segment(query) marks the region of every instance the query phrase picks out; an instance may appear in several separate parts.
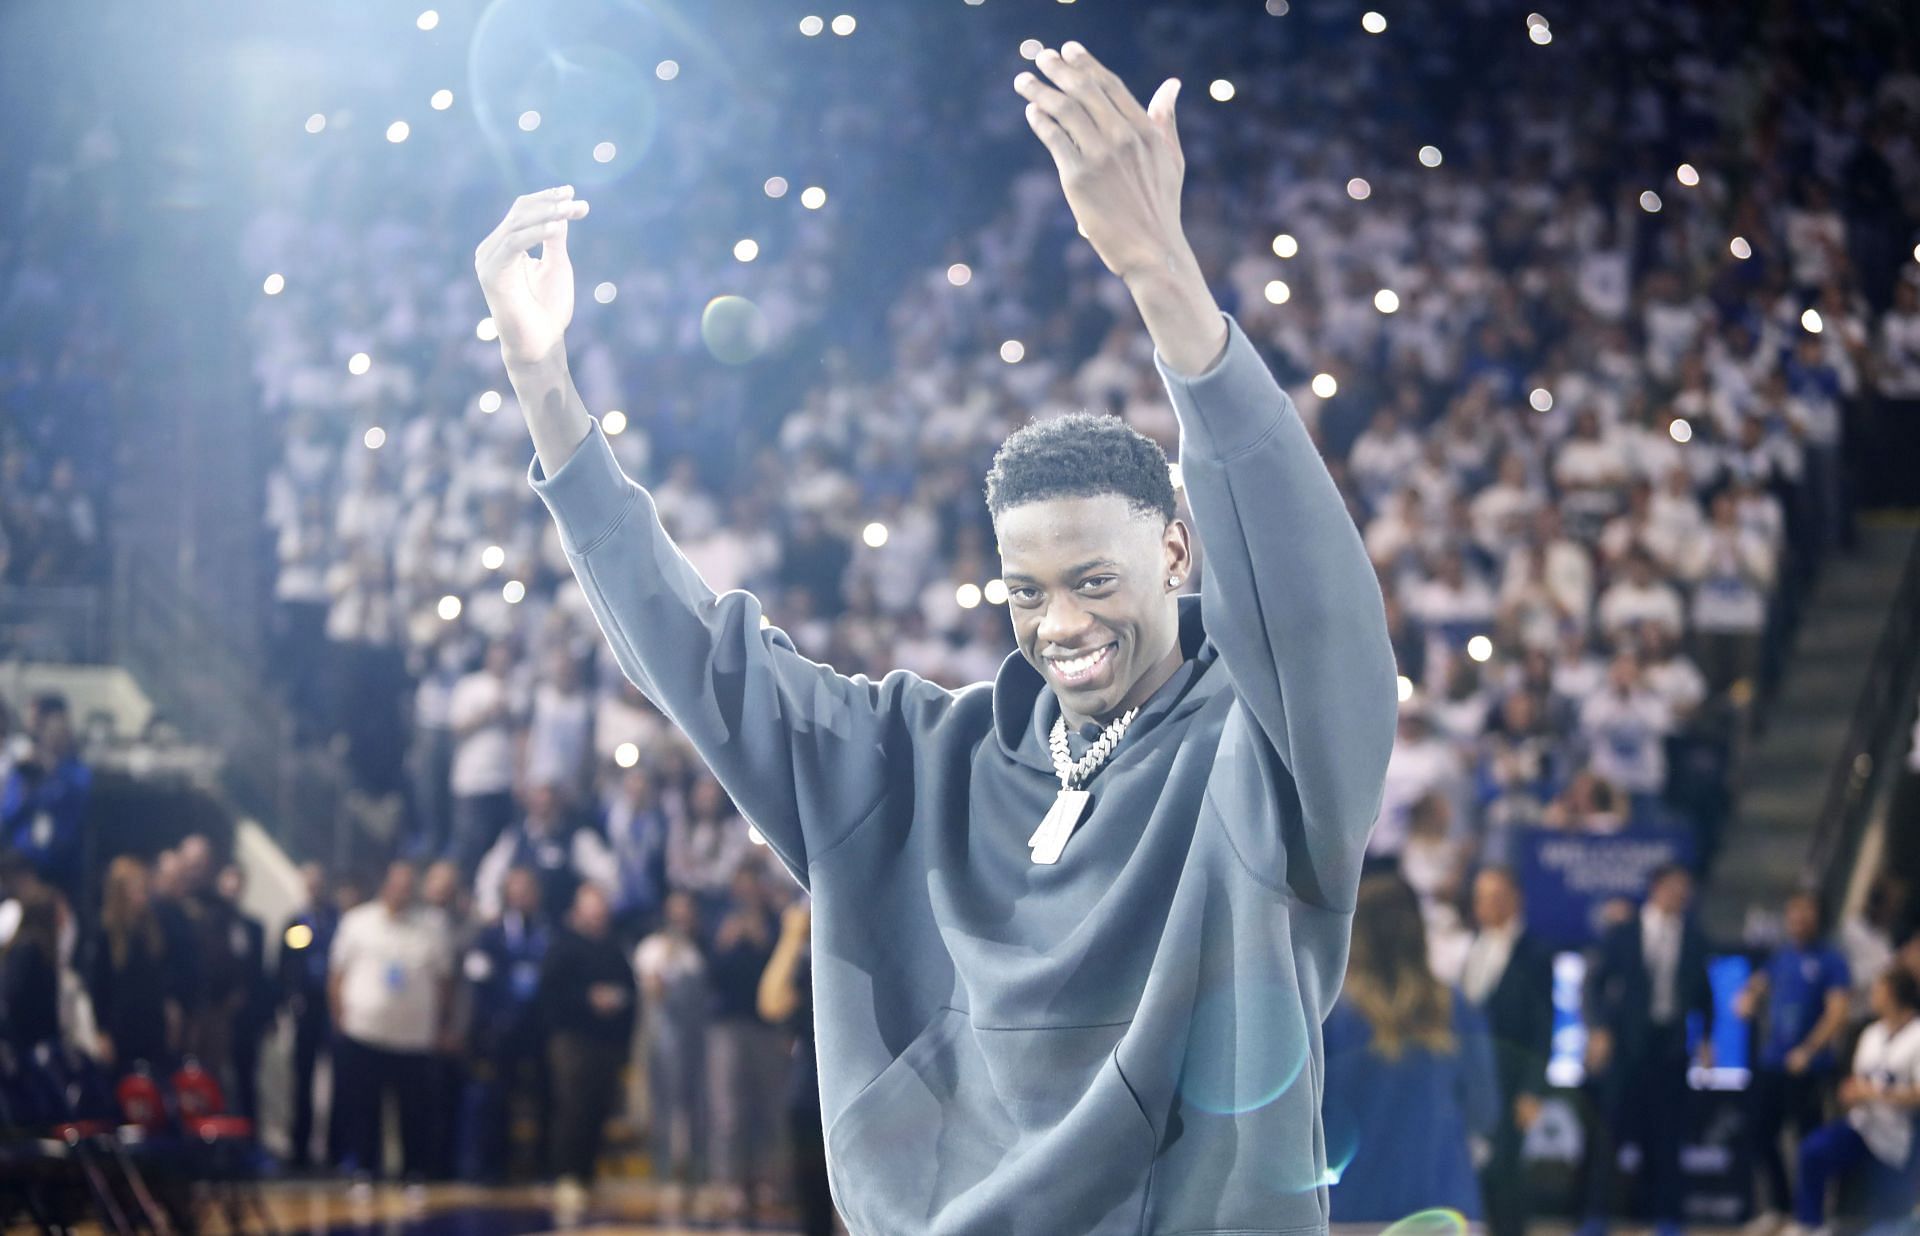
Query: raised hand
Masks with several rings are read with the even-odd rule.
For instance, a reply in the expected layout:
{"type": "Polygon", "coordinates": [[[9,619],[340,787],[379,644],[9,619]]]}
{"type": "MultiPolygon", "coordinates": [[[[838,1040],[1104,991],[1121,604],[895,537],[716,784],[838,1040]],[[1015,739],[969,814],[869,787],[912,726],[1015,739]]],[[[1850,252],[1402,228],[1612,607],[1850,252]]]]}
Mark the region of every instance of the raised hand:
{"type": "Polygon", "coordinates": [[[1107,268],[1124,279],[1167,268],[1189,250],[1179,218],[1184,162],[1175,127],[1175,100],[1180,82],[1170,78],[1158,88],[1144,109],[1117,76],[1077,42],[1067,41],[1060,50],[1043,49],[1035,64],[1052,84],[1027,70],[1015,77],[1015,90],[1029,100],[1025,118],[1054,158],[1067,200],[1081,229],[1107,268]]]}
{"type": "Polygon", "coordinates": [[[566,246],[568,222],[586,216],[589,203],[574,198],[569,184],[518,197],[504,218],[475,249],[474,265],[508,365],[531,364],[550,357],[561,345],[574,311],[574,277],[566,246]],[[542,246],[542,256],[536,260],[529,251],[537,244],[542,246]]]}

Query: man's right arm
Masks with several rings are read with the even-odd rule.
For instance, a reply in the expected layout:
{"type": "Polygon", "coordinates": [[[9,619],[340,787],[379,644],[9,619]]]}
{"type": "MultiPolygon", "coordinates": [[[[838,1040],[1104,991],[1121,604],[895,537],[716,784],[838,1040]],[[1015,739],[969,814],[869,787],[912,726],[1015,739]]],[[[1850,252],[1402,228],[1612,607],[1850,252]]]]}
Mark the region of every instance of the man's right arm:
{"type": "Polygon", "coordinates": [[[759,599],[739,589],[716,595],[665,533],[650,494],[622,471],[597,420],[586,412],[561,357],[539,366],[508,369],[536,443],[528,479],[554,516],[562,547],[624,674],[685,734],[745,815],[803,883],[810,858],[844,837],[871,812],[883,794],[891,756],[899,755],[912,723],[902,713],[908,705],[938,709],[951,693],[903,670],[875,682],[862,675],[849,678],[798,654],[785,632],[765,625],[759,599]]]}

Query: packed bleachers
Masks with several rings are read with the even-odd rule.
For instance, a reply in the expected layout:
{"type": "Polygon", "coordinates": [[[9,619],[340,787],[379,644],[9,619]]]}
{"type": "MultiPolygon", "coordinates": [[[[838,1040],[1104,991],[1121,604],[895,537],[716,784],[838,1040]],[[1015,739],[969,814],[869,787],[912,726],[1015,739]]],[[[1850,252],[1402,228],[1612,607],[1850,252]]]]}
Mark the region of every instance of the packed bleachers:
{"type": "MultiPolygon", "coordinates": [[[[1180,74],[1187,226],[1216,295],[1262,350],[1323,448],[1379,573],[1403,680],[1401,724],[1370,852],[1413,887],[1435,977],[1461,983],[1475,964],[1475,871],[1515,861],[1523,833],[1684,833],[1702,870],[1717,844],[1743,738],[1763,711],[1799,601],[1827,555],[1845,551],[1855,507],[1896,493],[1884,460],[1911,446],[1920,396],[1920,73],[1871,12],[1847,6],[1790,17],[1647,2],[1531,27],[1497,5],[1431,5],[1368,34],[1349,11],[1267,4],[1272,17],[1154,8],[1112,52],[1138,90],[1180,74]]],[[[718,1215],[778,1194],[774,1096],[789,1044],[754,997],[795,892],[693,751],[618,671],[525,475],[530,449],[470,280],[471,219],[500,212],[513,195],[478,148],[419,135],[431,172],[393,185],[348,142],[295,144],[269,179],[284,189],[241,240],[247,266],[292,272],[250,314],[260,408],[282,432],[262,516],[277,557],[278,667],[315,740],[343,733],[366,786],[405,802],[400,852],[426,865],[424,905],[386,876],[392,914],[432,940],[420,972],[452,993],[387,1054],[433,1054],[438,1072],[414,1089],[374,1055],[347,1062],[426,1110],[476,1104],[466,1140],[409,1139],[408,1168],[421,1177],[560,1170],[538,1157],[516,1164],[503,1127],[511,1104],[550,1094],[543,954],[584,885],[604,893],[607,924],[566,922],[575,936],[616,939],[635,964],[647,1148],[659,1176],[706,1187],[718,1215]]],[[[905,667],[948,686],[990,678],[1011,647],[979,481],[995,446],[1026,420],[1090,407],[1118,416],[1177,456],[1178,432],[1133,305],[1082,241],[1009,91],[1018,23],[983,11],[988,37],[954,46],[932,91],[900,65],[849,81],[773,74],[753,105],[689,74],[681,82],[715,129],[664,123],[644,180],[581,188],[594,205],[572,245],[582,285],[568,352],[581,392],[684,551],[714,589],[749,588],[804,654],[851,674],[905,667]],[[718,364],[705,303],[737,286],[765,315],[764,365],[718,364]],[[769,196],[750,159],[712,156],[714,130],[823,172],[824,207],[769,196]],[[933,207],[902,193],[908,167],[960,182],[933,207]],[[732,243],[752,231],[761,253],[740,264],[732,243]]],[[[327,1043],[327,959],[365,966],[383,945],[328,950],[345,910],[376,902],[377,873],[312,871],[315,908],[286,935],[275,990],[220,1003],[183,977],[160,1055],[194,1046],[236,1080],[235,1038],[259,1034],[277,1001],[315,1058],[327,1043]]],[[[231,924],[208,855],[193,853],[117,877],[161,905],[160,953],[231,924]]],[[[317,1145],[309,1089],[291,1153],[375,1173],[353,1130],[317,1145]]],[[[48,508],[53,455],[14,448],[7,468],[51,473],[25,507],[48,508]]],[[[72,350],[71,371],[98,371],[64,327],[19,362],[72,350]]],[[[1876,927],[1889,957],[1913,924],[1896,908],[1876,927]]],[[[23,267],[15,298],[67,279],[23,267]]]]}

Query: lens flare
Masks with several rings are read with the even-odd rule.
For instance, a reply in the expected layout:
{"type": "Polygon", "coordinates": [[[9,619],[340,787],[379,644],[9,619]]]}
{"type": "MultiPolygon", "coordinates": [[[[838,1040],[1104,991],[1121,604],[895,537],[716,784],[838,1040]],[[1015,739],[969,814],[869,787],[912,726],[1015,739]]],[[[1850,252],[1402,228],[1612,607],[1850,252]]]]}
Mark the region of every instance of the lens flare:
{"type": "Polygon", "coordinates": [[[703,310],[701,325],[702,339],[712,355],[723,363],[731,365],[743,364],[757,357],[769,344],[769,327],[764,314],[753,302],[740,295],[726,294],[711,299],[703,310]]]}

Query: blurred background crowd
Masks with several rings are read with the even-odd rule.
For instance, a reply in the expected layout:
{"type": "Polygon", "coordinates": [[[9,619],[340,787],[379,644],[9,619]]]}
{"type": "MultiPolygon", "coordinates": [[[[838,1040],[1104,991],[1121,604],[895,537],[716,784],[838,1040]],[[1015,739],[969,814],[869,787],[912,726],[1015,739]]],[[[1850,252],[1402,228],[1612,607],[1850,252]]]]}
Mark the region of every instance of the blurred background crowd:
{"type": "MultiPolygon", "coordinates": [[[[265,597],[254,633],[287,751],[334,761],[342,800],[320,829],[281,828],[283,912],[249,897],[245,835],[184,820],[148,829],[99,805],[85,715],[60,694],[22,690],[0,704],[5,1039],[23,1060],[51,1041],[113,1073],[199,1061],[282,1159],[373,1180],[560,1178],[576,1206],[601,1160],[636,1151],[703,1216],[804,1212],[824,1222],[807,1016],[804,900],[695,753],[616,667],[526,475],[530,449],[472,280],[470,249],[515,194],[570,179],[594,205],[570,246],[582,283],[568,350],[582,396],[709,585],[752,590],[802,653],[852,675],[904,667],[952,687],[992,677],[1012,646],[980,482],[994,447],[1029,418],[1104,409],[1178,454],[1178,429],[1128,295],[1081,240],[1010,90],[1022,58],[1071,34],[1120,66],[1138,92],[1181,75],[1187,228],[1216,295],[1261,349],[1319,442],[1379,573],[1400,668],[1402,710],[1344,997],[1327,1027],[1333,1218],[1372,1221],[1445,1206],[1513,1233],[1541,1203],[1524,1185],[1553,1090],[1572,1092],[1583,1152],[1553,1206],[1578,1218],[1615,1207],[1620,1143],[1649,1218],[1681,1221],[1683,1106],[1693,1090],[1740,1092],[1743,1184],[1761,1223],[1824,1223],[1827,1180],[1860,1167],[1871,1206],[1911,1203],[1911,1109],[1920,1104],[1914,903],[1894,873],[1844,901],[1816,880],[1710,940],[1690,906],[1715,867],[1820,580],[1861,550],[1860,511],[1920,504],[1920,44],[1912,17],[1873,4],[1625,5],[1524,15],[1487,0],[1365,14],[1352,5],[1131,6],[1126,24],[1067,27],[1063,9],[954,3],[941,19],[862,13],[857,28],[716,16],[729,64],[704,39],[642,71],[648,126],[565,170],[503,149],[564,122],[485,94],[479,5],[434,17],[469,35],[470,74],[435,111],[472,109],[480,132],[422,117],[381,141],[372,105],[295,117],[250,153],[219,273],[250,292],[225,308],[245,402],[243,559],[265,597]],[[1666,847],[1572,939],[1530,929],[1526,890],[1544,838],[1618,835],[1666,847]],[[1746,1026],[1738,1079],[1714,1059],[1716,1011],[1746,1026]],[[380,1095],[401,1113],[400,1154],[382,1150],[380,1095]],[[1733,952],[1748,968],[1717,993],[1708,958],[1733,952]]],[[[117,432],[138,397],[135,330],[113,293],[142,188],[99,86],[74,93],[7,165],[19,217],[0,260],[0,580],[19,589],[115,583],[108,506],[151,465],[117,432]]],[[[1920,827],[1910,738],[1889,829],[1920,827]]],[[[0,626],[0,654],[46,658],[27,620],[0,626]]]]}

